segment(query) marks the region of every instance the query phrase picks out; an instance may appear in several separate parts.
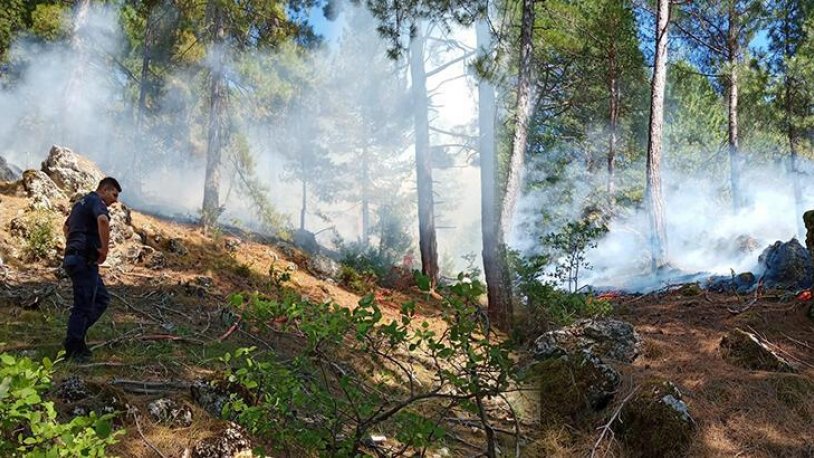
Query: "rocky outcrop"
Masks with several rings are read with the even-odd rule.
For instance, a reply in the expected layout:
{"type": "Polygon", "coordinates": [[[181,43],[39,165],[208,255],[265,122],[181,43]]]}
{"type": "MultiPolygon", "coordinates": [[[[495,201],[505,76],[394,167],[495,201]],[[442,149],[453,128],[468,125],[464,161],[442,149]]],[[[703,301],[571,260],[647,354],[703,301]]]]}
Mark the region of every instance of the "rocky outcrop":
{"type": "Polygon", "coordinates": [[[0,181],[6,181],[6,182],[18,180],[21,176],[21,171],[16,167],[8,163],[4,157],[0,156],[0,181]]]}
{"type": "Polygon", "coordinates": [[[798,242],[795,237],[787,242],[778,241],[764,250],[759,257],[759,271],[755,274],[762,279],[765,288],[792,289],[803,289],[810,288],[814,279],[814,265],[812,265],[812,259],[807,250],[798,242]]]}
{"type": "Polygon", "coordinates": [[[588,350],[596,356],[622,362],[630,363],[639,355],[641,346],[641,339],[631,324],[620,320],[608,319],[585,319],[577,322],[573,325],[545,333],[536,339],[533,351],[534,357],[539,360],[575,353],[580,350],[588,350]]]}
{"type": "Polygon", "coordinates": [[[732,364],[751,370],[758,370],[782,372],[796,372],[795,368],[787,361],[775,352],[758,336],[740,329],[735,329],[724,336],[720,343],[721,354],[724,359],[732,364]]]}
{"type": "Polygon", "coordinates": [[[317,277],[324,280],[329,279],[336,280],[340,278],[341,270],[340,264],[332,259],[320,254],[315,254],[307,259],[306,264],[307,270],[317,277]]]}
{"type": "Polygon", "coordinates": [[[77,154],[68,148],[53,145],[47,158],[42,164],[42,171],[46,174],[64,191],[69,194],[80,192],[88,192],[96,189],[99,182],[104,176],[100,169],[92,162],[77,154]]]}
{"type": "Polygon", "coordinates": [[[641,386],[632,399],[623,406],[618,421],[614,422],[613,428],[629,450],[631,456],[662,457],[684,457],[692,439],[695,423],[690,415],[688,406],[683,402],[681,393],[673,383],[652,381],[641,386]]]}
{"type": "Polygon", "coordinates": [[[47,174],[40,171],[32,170],[28,170],[23,173],[22,182],[26,195],[31,201],[31,208],[36,209],[53,210],[58,208],[58,203],[64,200],[65,196],[47,174]]]}

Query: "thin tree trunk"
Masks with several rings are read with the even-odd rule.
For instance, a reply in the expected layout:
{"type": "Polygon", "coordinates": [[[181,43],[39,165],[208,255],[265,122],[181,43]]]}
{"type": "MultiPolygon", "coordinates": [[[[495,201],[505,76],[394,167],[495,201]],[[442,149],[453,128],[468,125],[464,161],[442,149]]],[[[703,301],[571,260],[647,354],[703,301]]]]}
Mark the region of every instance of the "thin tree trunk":
{"type": "Polygon", "coordinates": [[[429,140],[428,104],[426,85],[426,75],[424,65],[424,37],[422,27],[418,26],[416,35],[411,44],[411,58],[410,65],[414,106],[416,169],[418,199],[419,243],[422,265],[422,273],[430,278],[433,287],[437,284],[439,273],[436,234],[434,222],[434,210],[431,154],[429,140]]]}
{"type": "Polygon", "coordinates": [[[660,166],[661,162],[664,100],[666,77],[667,46],[668,40],[668,28],[670,16],[670,0],[658,0],[658,7],[656,26],[656,38],[654,70],[651,86],[651,105],[646,177],[646,202],[651,231],[650,240],[652,267],[654,271],[666,263],[667,253],[667,244],[665,228],[660,166]]]}
{"type": "Polygon", "coordinates": [[[500,222],[502,232],[505,236],[509,236],[511,231],[514,213],[522,184],[528,133],[528,123],[532,108],[531,79],[533,26],[535,21],[534,0],[523,0],[520,39],[519,71],[517,85],[517,96],[515,110],[515,125],[505,193],[503,198],[500,222]]]}
{"type": "MultiPolygon", "coordinates": [[[[511,299],[511,285],[505,250],[500,231],[497,190],[498,183],[495,129],[496,119],[496,100],[494,87],[487,79],[480,79],[478,87],[479,149],[480,158],[481,198],[482,253],[488,298],[488,314],[490,323],[501,329],[508,330],[512,324],[513,306],[511,299]]],[[[477,43],[481,53],[491,55],[492,42],[488,24],[485,20],[481,20],[476,25],[477,43]]]]}
{"type": "Polygon", "coordinates": [[[739,151],[738,128],[738,78],[737,67],[739,50],[737,32],[737,14],[734,10],[734,5],[730,5],[729,15],[729,25],[727,43],[729,74],[727,85],[728,113],[728,145],[730,164],[730,182],[733,208],[736,212],[743,207],[744,201],[740,184],[741,165],[739,151]]]}
{"type": "Polygon", "coordinates": [[[201,221],[204,228],[210,228],[215,225],[221,212],[219,200],[219,193],[222,152],[223,147],[226,143],[224,122],[227,100],[227,91],[224,73],[225,57],[223,48],[225,40],[224,14],[220,7],[213,2],[209,4],[213,27],[213,50],[216,54],[216,65],[211,71],[207,156],[207,160],[201,221]]]}
{"type": "Polygon", "coordinates": [[[607,163],[607,169],[608,175],[607,180],[607,190],[611,205],[615,205],[615,196],[614,198],[615,186],[614,178],[615,170],[615,160],[617,144],[617,135],[620,99],[615,46],[611,44],[611,48],[608,56],[609,72],[609,77],[608,81],[610,98],[609,123],[609,133],[607,163]]]}
{"type": "Polygon", "coordinates": [[[363,147],[361,164],[362,168],[362,244],[364,248],[367,248],[369,244],[370,232],[370,217],[369,202],[370,198],[369,193],[369,168],[367,147],[363,147]]]}
{"type": "Polygon", "coordinates": [[[304,154],[300,156],[300,170],[302,174],[302,178],[300,179],[302,196],[302,202],[300,206],[300,230],[303,231],[305,230],[305,215],[308,210],[308,183],[305,178],[305,156],[304,154]]]}

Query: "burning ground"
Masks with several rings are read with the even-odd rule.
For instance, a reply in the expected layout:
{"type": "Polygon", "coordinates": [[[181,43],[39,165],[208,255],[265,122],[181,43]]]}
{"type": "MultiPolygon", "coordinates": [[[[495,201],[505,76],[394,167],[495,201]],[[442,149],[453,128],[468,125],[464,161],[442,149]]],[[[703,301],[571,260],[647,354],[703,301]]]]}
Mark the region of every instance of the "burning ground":
{"type": "MultiPolygon", "coordinates": [[[[536,374],[507,396],[517,412],[510,411],[497,399],[489,410],[503,457],[515,454],[515,427],[519,427],[520,456],[659,456],[656,446],[669,445],[668,452],[690,456],[814,456],[814,329],[810,293],[793,287],[717,292],[690,283],[670,286],[644,295],[609,293],[600,298],[613,305],[613,321],[595,320],[545,336],[530,339],[512,358],[527,371],[536,374]],[[584,329],[611,329],[622,350],[607,349],[602,341],[589,347],[591,356],[579,356],[587,336],[594,335],[584,329]],[[592,379],[581,381],[569,360],[596,363],[612,381],[605,386],[592,379]],[[554,377],[564,366],[565,379],[554,377]],[[683,408],[692,420],[681,417],[683,408]]],[[[121,208],[114,213],[114,249],[103,275],[114,298],[109,311],[89,333],[95,361],[84,365],[59,362],[49,398],[55,400],[61,417],[110,407],[120,412],[116,423],[127,431],[108,452],[119,456],[232,456],[250,442],[273,450],[274,444],[258,435],[249,434],[219,418],[205,383],[222,377],[221,355],[249,345],[274,352],[282,358],[295,354],[304,342],[304,331],[286,328],[277,322],[263,327],[244,319],[228,298],[232,293],[247,291],[275,296],[281,287],[315,303],[331,302],[353,309],[360,300],[359,283],[341,285],[338,267],[332,260],[305,252],[287,242],[227,228],[216,234],[203,234],[197,227],[121,208]]],[[[22,181],[4,183],[0,203],[0,343],[0,352],[37,359],[55,356],[60,347],[71,301],[70,281],[59,275],[60,241],[52,245],[37,242],[37,229],[48,227],[57,234],[75,186],[28,172],[22,181]]],[[[444,327],[441,298],[422,294],[406,280],[391,290],[368,284],[385,317],[399,318],[402,303],[416,301],[416,316],[440,333],[444,327]]],[[[471,416],[457,410],[444,417],[445,438],[426,452],[428,456],[471,456],[482,452],[486,436],[471,416]]],[[[375,434],[386,439],[366,445],[365,453],[394,454],[398,425],[385,423],[375,434]]],[[[379,372],[359,355],[339,353],[336,365],[372,380],[379,372]]],[[[56,160],[46,174],[72,177],[78,181],[97,176],[72,173],[68,162],[56,160]]],[[[417,377],[423,384],[431,381],[430,371],[417,365],[417,377]]],[[[273,456],[302,456],[306,451],[290,448],[273,456]]],[[[439,406],[429,405],[417,410],[426,414],[439,406]]],[[[399,362],[411,361],[408,355],[400,354],[399,362]]]]}

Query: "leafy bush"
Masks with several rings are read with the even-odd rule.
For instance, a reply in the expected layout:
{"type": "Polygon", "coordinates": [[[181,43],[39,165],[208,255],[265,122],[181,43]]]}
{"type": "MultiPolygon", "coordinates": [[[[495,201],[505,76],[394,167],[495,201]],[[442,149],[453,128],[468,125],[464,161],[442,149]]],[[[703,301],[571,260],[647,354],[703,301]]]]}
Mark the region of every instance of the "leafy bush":
{"type": "Polygon", "coordinates": [[[44,358],[41,364],[34,362],[27,358],[18,358],[4,352],[0,356],[0,456],[50,457],[74,457],[78,456],[95,457],[105,456],[105,449],[116,442],[116,437],[124,431],[112,431],[112,414],[97,416],[94,412],[87,416],[77,416],[67,423],[57,422],[57,415],[53,402],[43,400],[41,394],[49,388],[53,371],[53,364],[48,358],[44,358]]]}
{"type": "Polygon", "coordinates": [[[592,268],[585,258],[587,250],[597,246],[597,239],[609,232],[605,225],[597,225],[588,221],[574,221],[568,223],[561,231],[543,236],[543,243],[548,249],[552,250],[551,259],[556,259],[558,263],[554,266],[553,277],[562,284],[567,284],[569,292],[577,292],[579,288],[579,276],[581,271],[592,268]]]}
{"type": "Polygon", "coordinates": [[[575,293],[558,289],[556,283],[546,279],[546,272],[550,265],[550,258],[546,256],[522,257],[518,252],[514,251],[509,253],[514,275],[515,291],[521,298],[522,307],[519,331],[524,337],[533,338],[547,330],[551,325],[562,326],[570,324],[577,319],[589,317],[606,316],[612,312],[612,307],[610,303],[604,300],[597,299],[589,294],[575,293]]]}
{"type": "MultiPolygon", "coordinates": [[[[442,330],[434,329],[428,322],[415,323],[415,303],[404,303],[397,319],[387,321],[371,296],[365,296],[353,310],[329,303],[317,304],[291,298],[279,302],[257,296],[232,296],[233,305],[241,309],[246,320],[257,326],[276,326],[276,334],[292,336],[299,342],[299,354],[282,362],[251,347],[224,356],[226,381],[242,386],[249,396],[233,396],[223,412],[236,419],[253,433],[267,437],[280,448],[303,447],[323,455],[347,457],[358,456],[370,434],[387,424],[397,432],[398,448],[393,455],[412,453],[424,455],[428,446],[443,438],[442,420],[452,409],[467,410],[480,419],[487,436],[486,444],[494,452],[495,438],[483,400],[498,396],[507,389],[514,376],[507,344],[493,342],[476,301],[485,290],[479,281],[461,281],[444,291],[442,330]],[[362,374],[336,363],[340,354],[352,354],[367,366],[362,374]],[[432,373],[420,383],[416,378],[417,365],[432,373]],[[406,362],[398,355],[411,354],[416,357],[406,362]]],[[[417,281],[422,286],[429,281],[417,281]]]]}
{"type": "Polygon", "coordinates": [[[26,256],[30,259],[41,259],[46,257],[50,251],[56,247],[57,240],[53,225],[54,215],[50,212],[42,210],[38,210],[30,213],[23,218],[23,225],[25,226],[24,235],[24,251],[26,256]]]}
{"type": "Polygon", "coordinates": [[[341,267],[339,279],[341,283],[352,291],[362,295],[371,293],[375,288],[377,283],[378,277],[371,268],[361,272],[350,266],[343,264],[341,267]]]}

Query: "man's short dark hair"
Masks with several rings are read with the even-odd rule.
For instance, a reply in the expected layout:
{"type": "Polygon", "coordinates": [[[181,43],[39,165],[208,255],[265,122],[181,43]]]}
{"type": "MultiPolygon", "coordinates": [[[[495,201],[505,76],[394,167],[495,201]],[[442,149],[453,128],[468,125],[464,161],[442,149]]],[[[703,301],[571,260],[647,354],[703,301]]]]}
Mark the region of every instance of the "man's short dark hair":
{"type": "Polygon", "coordinates": [[[104,177],[99,183],[98,188],[101,189],[107,187],[111,187],[115,188],[118,192],[122,192],[122,189],[119,183],[115,178],[109,177],[104,177]]]}

